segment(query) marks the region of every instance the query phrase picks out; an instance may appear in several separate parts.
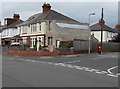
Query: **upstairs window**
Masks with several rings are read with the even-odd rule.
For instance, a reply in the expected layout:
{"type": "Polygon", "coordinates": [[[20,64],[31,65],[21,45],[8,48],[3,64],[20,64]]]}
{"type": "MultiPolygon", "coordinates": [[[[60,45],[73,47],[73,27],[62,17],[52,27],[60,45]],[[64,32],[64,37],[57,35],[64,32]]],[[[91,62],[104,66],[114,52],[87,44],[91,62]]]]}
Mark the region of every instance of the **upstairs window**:
{"type": "Polygon", "coordinates": [[[31,27],[31,32],[36,32],[37,31],[37,27],[36,24],[32,24],[31,27]]]}
{"type": "Polygon", "coordinates": [[[40,32],[41,30],[41,25],[40,23],[39,30],[40,32]]]}

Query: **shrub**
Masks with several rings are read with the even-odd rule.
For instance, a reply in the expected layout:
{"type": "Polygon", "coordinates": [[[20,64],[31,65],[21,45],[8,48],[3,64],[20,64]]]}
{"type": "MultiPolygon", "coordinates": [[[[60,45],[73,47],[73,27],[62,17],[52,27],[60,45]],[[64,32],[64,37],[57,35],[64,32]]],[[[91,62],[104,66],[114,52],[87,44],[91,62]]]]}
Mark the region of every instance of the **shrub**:
{"type": "Polygon", "coordinates": [[[38,50],[37,49],[37,46],[35,45],[33,45],[34,51],[38,50]]]}
{"type": "Polygon", "coordinates": [[[23,45],[23,51],[26,51],[28,47],[29,47],[27,43],[26,43],[24,44],[23,45]]]}
{"type": "Polygon", "coordinates": [[[39,46],[39,50],[42,50],[43,47],[40,45],[39,46]]]}

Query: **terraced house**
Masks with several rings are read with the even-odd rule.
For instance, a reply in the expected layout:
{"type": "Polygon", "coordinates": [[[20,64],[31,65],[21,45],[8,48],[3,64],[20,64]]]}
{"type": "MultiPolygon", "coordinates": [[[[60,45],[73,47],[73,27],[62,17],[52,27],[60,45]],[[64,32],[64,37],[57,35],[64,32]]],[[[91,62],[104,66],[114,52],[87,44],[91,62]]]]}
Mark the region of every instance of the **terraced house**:
{"type": "Polygon", "coordinates": [[[39,13],[34,15],[30,17],[25,21],[22,23],[18,25],[18,29],[20,32],[20,36],[22,37],[23,41],[23,43],[28,43],[31,48],[33,48],[35,44],[37,46],[37,50],[41,44],[41,46],[48,46],[50,48],[50,52],[51,51],[55,50],[53,49],[59,47],[60,42],[63,41],[73,41],[75,39],[83,40],[87,40],[89,39],[90,29],[88,24],[86,23],[81,23],[60,13],[55,11],[56,10],[51,10],[51,8],[50,4],[46,3],[44,3],[42,7],[42,13],[39,13]]]}

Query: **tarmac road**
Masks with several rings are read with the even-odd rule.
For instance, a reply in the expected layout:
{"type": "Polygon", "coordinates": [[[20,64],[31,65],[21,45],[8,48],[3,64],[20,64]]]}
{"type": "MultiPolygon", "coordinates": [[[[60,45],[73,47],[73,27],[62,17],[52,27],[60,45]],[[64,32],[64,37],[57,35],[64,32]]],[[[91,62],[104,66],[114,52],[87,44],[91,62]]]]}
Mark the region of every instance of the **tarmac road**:
{"type": "Polygon", "coordinates": [[[96,54],[98,53],[92,54],[88,54],[70,55],[64,56],[48,57],[50,56],[44,57],[29,57],[11,56],[7,56],[3,50],[3,69],[2,76],[3,82],[2,80],[3,87],[118,87],[118,74],[119,76],[117,65],[118,67],[118,53],[105,53],[101,55],[96,54]]]}

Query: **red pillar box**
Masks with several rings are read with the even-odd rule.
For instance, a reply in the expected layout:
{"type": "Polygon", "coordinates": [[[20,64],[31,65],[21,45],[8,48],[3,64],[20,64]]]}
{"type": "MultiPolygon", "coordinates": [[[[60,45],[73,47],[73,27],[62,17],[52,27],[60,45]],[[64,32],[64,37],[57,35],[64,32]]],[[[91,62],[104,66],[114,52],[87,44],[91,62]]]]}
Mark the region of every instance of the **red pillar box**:
{"type": "Polygon", "coordinates": [[[98,53],[101,54],[102,52],[102,45],[100,43],[98,46],[98,53]]]}

